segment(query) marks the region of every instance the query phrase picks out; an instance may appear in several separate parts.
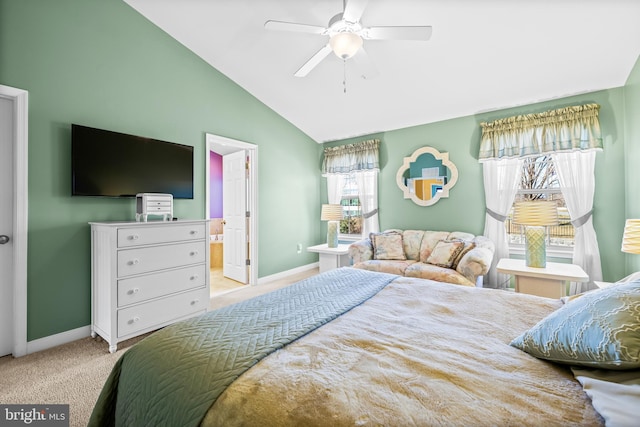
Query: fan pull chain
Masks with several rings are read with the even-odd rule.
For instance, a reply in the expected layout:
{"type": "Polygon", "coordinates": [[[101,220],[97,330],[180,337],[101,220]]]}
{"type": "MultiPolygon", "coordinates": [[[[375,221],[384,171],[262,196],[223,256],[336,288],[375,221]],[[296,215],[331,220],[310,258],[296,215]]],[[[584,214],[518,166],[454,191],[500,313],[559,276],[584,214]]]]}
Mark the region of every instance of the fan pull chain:
{"type": "Polygon", "coordinates": [[[343,59],[343,90],[346,95],[347,90],[346,79],[346,60],[343,59]]]}

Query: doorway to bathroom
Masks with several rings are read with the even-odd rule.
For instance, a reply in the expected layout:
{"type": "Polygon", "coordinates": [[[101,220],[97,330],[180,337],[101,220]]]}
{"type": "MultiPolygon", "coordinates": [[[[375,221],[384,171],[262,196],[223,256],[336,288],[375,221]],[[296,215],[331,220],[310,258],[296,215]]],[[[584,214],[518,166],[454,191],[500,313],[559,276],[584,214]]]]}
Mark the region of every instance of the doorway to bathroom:
{"type": "Polygon", "coordinates": [[[212,134],[206,134],[206,144],[205,215],[210,219],[211,289],[211,297],[257,284],[257,145],[212,134]]]}

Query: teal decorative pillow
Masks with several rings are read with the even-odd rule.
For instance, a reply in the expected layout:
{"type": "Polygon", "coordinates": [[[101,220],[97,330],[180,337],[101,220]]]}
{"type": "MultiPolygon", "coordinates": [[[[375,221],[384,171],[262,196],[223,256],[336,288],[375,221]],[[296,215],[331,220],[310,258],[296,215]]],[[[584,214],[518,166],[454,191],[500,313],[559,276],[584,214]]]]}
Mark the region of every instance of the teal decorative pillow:
{"type": "Polygon", "coordinates": [[[637,281],[586,293],[582,296],[569,302],[542,320],[535,326],[512,341],[511,345],[539,358],[559,363],[597,368],[622,370],[640,368],[640,281],[637,281]]]}
{"type": "Polygon", "coordinates": [[[370,237],[373,247],[374,260],[406,260],[403,244],[403,237],[400,232],[392,231],[379,233],[371,233],[370,237]]]}

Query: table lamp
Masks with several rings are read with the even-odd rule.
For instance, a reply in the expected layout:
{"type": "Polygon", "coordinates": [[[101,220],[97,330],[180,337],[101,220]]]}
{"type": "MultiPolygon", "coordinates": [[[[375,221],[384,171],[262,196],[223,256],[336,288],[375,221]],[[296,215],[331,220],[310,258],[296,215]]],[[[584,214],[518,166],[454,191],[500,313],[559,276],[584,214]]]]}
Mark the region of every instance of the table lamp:
{"type": "Polygon", "coordinates": [[[636,254],[640,254],[640,219],[627,219],[625,225],[623,236],[621,251],[628,253],[636,254]]]}
{"type": "Polygon", "coordinates": [[[339,223],[343,218],[343,212],[341,204],[323,204],[321,212],[321,220],[328,221],[327,236],[327,244],[329,248],[338,248],[338,237],[339,223]]]}
{"type": "Polygon", "coordinates": [[[557,225],[558,221],[557,204],[552,201],[525,201],[521,202],[516,202],[514,208],[513,223],[522,225],[525,229],[525,252],[526,266],[531,267],[542,268],[546,267],[546,226],[557,225]]]}

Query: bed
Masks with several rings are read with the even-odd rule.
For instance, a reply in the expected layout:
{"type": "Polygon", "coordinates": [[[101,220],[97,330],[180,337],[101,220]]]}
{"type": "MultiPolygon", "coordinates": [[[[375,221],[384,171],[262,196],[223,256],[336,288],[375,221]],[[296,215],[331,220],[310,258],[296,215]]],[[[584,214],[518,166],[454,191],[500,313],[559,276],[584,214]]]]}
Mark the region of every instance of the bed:
{"type": "MultiPolygon", "coordinates": [[[[563,301],[491,289],[474,288],[344,267],[309,278],[286,288],[164,328],[135,345],[121,356],[105,385],[92,414],[90,425],[263,426],[454,426],[501,426],[506,425],[589,426],[603,425],[607,419],[600,414],[568,365],[537,358],[513,345],[517,337],[526,345],[528,332],[535,331],[540,322],[568,306],[563,301]]],[[[636,373],[633,363],[621,367],[624,373],[636,373]]],[[[587,364],[580,372],[583,379],[594,367],[587,364]]],[[[635,404],[625,399],[624,407],[635,404]]]]}

